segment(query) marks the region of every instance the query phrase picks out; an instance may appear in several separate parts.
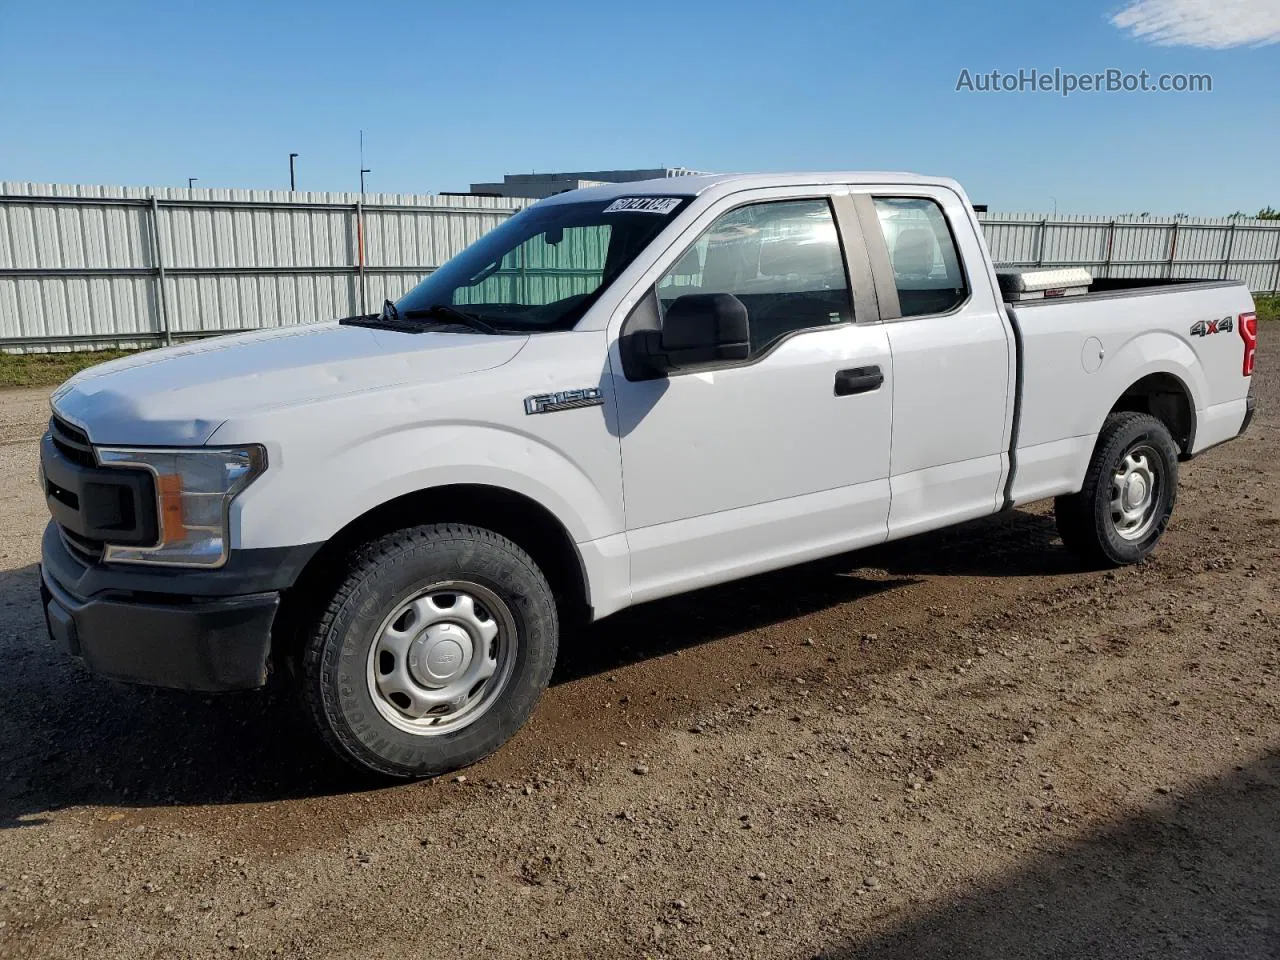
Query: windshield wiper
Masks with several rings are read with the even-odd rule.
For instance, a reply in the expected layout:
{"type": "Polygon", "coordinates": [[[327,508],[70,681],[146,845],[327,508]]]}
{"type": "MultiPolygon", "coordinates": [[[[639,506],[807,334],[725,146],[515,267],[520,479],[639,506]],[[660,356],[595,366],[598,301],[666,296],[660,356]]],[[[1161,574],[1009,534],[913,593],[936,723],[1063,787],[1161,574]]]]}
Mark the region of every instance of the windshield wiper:
{"type": "Polygon", "coordinates": [[[350,317],[340,320],[339,324],[412,333],[421,333],[429,329],[417,320],[438,318],[458,326],[462,326],[487,334],[497,335],[503,332],[478,315],[459,310],[449,305],[437,305],[399,310],[393,301],[385,300],[380,313],[350,317]]]}
{"type": "Polygon", "coordinates": [[[410,333],[419,333],[424,332],[424,326],[403,320],[393,302],[386,299],[380,313],[347,317],[338,321],[340,325],[356,326],[410,333]]]}
{"type": "Polygon", "coordinates": [[[450,305],[438,304],[417,308],[408,308],[403,311],[398,311],[394,304],[387,300],[384,310],[389,306],[395,319],[406,319],[439,317],[487,334],[500,334],[499,329],[478,315],[458,309],[450,305]]]}

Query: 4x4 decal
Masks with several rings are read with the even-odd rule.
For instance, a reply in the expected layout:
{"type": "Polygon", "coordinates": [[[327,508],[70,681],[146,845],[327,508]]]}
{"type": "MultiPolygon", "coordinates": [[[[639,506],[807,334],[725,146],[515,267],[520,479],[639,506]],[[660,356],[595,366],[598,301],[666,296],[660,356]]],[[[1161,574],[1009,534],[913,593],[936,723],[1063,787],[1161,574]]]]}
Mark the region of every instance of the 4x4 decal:
{"type": "Polygon", "coordinates": [[[1221,332],[1229,332],[1233,330],[1233,318],[1229,316],[1218,320],[1206,321],[1199,321],[1191,326],[1190,336],[1202,337],[1221,332]]]}

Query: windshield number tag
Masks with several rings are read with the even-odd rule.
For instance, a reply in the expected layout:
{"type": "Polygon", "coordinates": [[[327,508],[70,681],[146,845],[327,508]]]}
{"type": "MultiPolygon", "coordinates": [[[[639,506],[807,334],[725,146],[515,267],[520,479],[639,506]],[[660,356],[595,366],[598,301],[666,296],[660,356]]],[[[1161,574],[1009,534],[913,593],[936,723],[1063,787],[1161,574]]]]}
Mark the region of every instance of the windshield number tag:
{"type": "Polygon", "coordinates": [[[674,210],[680,204],[680,198],[666,197],[624,197],[616,200],[604,209],[604,214],[631,212],[665,215],[674,210]]]}

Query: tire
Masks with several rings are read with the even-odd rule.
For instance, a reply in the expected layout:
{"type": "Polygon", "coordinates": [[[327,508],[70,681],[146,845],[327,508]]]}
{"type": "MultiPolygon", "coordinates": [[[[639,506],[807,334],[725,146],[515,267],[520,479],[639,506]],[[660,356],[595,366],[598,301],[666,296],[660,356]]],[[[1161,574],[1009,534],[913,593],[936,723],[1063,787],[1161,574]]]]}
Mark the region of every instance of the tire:
{"type": "Polygon", "coordinates": [[[1153,549],[1165,531],[1175,505],[1178,474],[1178,450],[1166,426],[1153,416],[1134,412],[1110,413],[1102,428],[1080,493],[1055,498],[1055,521],[1064,545],[1091,565],[1115,567],[1141,562],[1153,549]]]}
{"type": "Polygon", "coordinates": [[[556,659],[559,631],[555,599],[544,575],[520,546],[489,530],[456,524],[435,524],[402,530],[366,544],[352,555],[347,573],[304,643],[301,675],[303,699],[322,739],[335,754],[363,771],[404,779],[440,775],[471,764],[496,750],[525,723],[549,681],[556,659]]]}

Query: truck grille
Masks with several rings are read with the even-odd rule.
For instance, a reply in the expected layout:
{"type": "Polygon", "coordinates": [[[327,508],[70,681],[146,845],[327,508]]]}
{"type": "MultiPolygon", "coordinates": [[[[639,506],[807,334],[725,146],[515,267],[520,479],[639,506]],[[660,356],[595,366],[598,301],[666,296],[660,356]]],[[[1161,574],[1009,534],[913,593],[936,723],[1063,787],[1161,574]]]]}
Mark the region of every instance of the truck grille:
{"type": "Polygon", "coordinates": [[[131,545],[149,545],[158,539],[158,522],[153,477],[144,470],[99,467],[93,449],[85,432],[54,415],[41,442],[41,463],[46,501],[63,543],[69,552],[84,564],[96,564],[102,560],[107,542],[131,545]]]}
{"type": "Polygon", "coordinates": [[[105,547],[104,541],[81,537],[59,524],[58,530],[64,544],[73,555],[83,563],[91,566],[101,561],[105,547]]]}
{"type": "MultiPolygon", "coordinates": [[[[49,424],[49,430],[52,441],[58,452],[70,462],[83,467],[95,467],[96,461],[89,439],[84,432],[54,415],[49,424]]],[[[86,564],[95,564],[101,560],[105,545],[103,541],[81,536],[59,523],[58,530],[64,544],[72,554],[86,564]]],[[[73,508],[79,508],[78,497],[62,490],[49,492],[73,508]]]]}
{"type": "Polygon", "coordinates": [[[92,467],[97,465],[89,439],[85,433],[55,415],[50,421],[49,429],[54,444],[64,457],[79,466],[92,467]]]}

